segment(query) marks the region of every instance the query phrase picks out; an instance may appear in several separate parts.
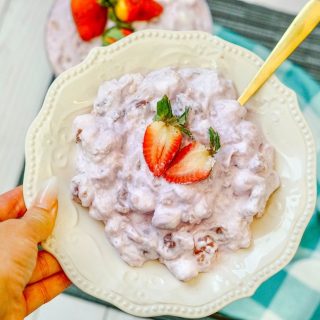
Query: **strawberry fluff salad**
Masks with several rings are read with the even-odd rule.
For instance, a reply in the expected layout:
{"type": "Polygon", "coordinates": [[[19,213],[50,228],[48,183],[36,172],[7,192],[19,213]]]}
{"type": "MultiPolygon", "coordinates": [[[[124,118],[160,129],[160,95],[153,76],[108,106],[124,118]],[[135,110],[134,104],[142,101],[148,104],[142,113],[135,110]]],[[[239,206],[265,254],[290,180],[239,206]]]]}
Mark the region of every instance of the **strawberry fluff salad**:
{"type": "Polygon", "coordinates": [[[120,78],[103,83],[100,87],[91,113],[78,116],[74,121],[74,134],[77,145],[76,173],[71,182],[72,198],[88,209],[91,218],[104,222],[106,237],[125,262],[133,267],[140,267],[147,261],[160,260],[178,280],[187,281],[201,273],[210,271],[214,266],[218,252],[233,251],[250,246],[251,238],[250,226],[254,218],[262,215],[269,197],[279,186],[279,177],[274,168],[274,149],[266,140],[259,128],[250,118],[250,112],[236,101],[237,95],[232,82],[213,69],[191,68],[165,68],[145,74],[127,74],[120,78]]]}

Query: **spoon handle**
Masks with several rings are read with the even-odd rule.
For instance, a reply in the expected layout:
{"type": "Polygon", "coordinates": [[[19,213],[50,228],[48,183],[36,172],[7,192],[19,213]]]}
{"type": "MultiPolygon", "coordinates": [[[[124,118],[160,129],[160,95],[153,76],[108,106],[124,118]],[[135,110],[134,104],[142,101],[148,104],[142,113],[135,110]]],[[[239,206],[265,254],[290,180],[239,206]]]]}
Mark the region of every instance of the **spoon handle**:
{"type": "Polygon", "coordinates": [[[300,12],[289,27],[254,78],[249,84],[238,100],[240,105],[244,105],[268,79],[275,71],[291,54],[312,31],[320,21],[320,0],[310,0],[300,12]]]}

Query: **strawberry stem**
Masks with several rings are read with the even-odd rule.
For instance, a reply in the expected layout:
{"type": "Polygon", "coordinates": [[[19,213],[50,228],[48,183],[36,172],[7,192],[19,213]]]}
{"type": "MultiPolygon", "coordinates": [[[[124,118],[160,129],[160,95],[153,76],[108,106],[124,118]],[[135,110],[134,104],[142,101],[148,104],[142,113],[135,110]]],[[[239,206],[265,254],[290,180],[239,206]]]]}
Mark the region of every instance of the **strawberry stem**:
{"type": "Polygon", "coordinates": [[[97,0],[98,4],[102,5],[100,6],[109,7],[114,7],[117,1],[118,0],[97,0]]]}
{"type": "Polygon", "coordinates": [[[97,0],[98,4],[102,5],[101,6],[109,8],[108,12],[108,16],[110,20],[112,20],[115,24],[115,26],[109,29],[105,30],[102,36],[102,42],[103,46],[106,46],[124,37],[126,35],[118,36],[114,38],[108,36],[108,33],[113,32],[113,28],[119,29],[123,29],[121,28],[127,29],[133,32],[134,32],[134,28],[133,28],[132,24],[124,22],[125,21],[120,20],[116,14],[115,9],[115,4],[116,6],[118,0],[97,0]]]}

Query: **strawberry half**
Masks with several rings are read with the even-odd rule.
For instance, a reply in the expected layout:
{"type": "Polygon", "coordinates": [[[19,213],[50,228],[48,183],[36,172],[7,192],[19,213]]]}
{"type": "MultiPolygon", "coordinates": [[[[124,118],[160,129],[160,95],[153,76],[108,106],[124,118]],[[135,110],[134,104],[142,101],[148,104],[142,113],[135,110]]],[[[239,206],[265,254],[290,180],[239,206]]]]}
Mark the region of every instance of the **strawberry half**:
{"type": "Polygon", "coordinates": [[[185,112],[179,117],[173,115],[170,101],[166,95],[157,104],[157,114],[154,119],[154,122],[148,126],[145,132],[143,143],[143,152],[145,160],[151,172],[157,177],[161,177],[177,153],[180,147],[182,139],[182,132],[190,136],[192,135],[186,127],[186,123],[189,110],[187,107],[185,112]]]}
{"type": "Polygon", "coordinates": [[[151,19],[160,15],[163,11],[163,7],[157,2],[153,0],[118,0],[118,1],[115,7],[115,12],[117,17],[121,20],[125,22],[144,21],[152,20],[151,19]]]}
{"type": "Polygon", "coordinates": [[[218,134],[211,128],[209,129],[210,143],[210,148],[208,148],[202,144],[198,142],[194,141],[189,144],[180,150],[165,173],[164,177],[168,182],[182,184],[187,184],[201,181],[207,178],[210,174],[214,164],[213,155],[219,150],[220,146],[220,139],[218,134]]]}
{"type": "Polygon", "coordinates": [[[103,6],[99,4],[97,0],[71,0],[71,9],[74,20],[79,34],[81,38],[85,41],[89,41],[94,38],[101,35],[104,31],[106,25],[108,12],[108,8],[103,6]]]}
{"type": "Polygon", "coordinates": [[[172,160],[176,154],[180,147],[182,139],[182,135],[179,129],[169,125],[162,121],[156,121],[147,127],[144,138],[143,147],[143,154],[151,172],[157,177],[161,176],[166,169],[168,165],[172,160]]]}

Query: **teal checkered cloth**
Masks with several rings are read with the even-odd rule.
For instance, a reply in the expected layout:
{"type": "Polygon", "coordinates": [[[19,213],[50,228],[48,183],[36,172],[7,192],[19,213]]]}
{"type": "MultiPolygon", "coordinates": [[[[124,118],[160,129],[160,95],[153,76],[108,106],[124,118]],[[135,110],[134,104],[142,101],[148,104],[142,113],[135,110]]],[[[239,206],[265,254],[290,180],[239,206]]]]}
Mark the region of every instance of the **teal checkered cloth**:
{"type": "MultiPolygon", "coordinates": [[[[220,312],[223,314],[237,319],[254,320],[277,320],[281,319],[286,320],[320,320],[320,237],[320,194],[318,194],[317,208],[305,232],[298,250],[293,260],[282,270],[261,285],[252,297],[239,300],[229,305],[220,312]]],[[[316,141],[318,157],[318,174],[317,178],[318,188],[320,184],[320,84],[310,77],[304,70],[288,61],[282,65],[277,74],[281,81],[297,93],[302,111],[314,135],[316,141]]],[[[269,51],[263,47],[222,27],[215,26],[215,34],[220,37],[228,41],[249,49],[264,59],[268,56],[269,51]]],[[[320,59],[320,51],[317,59],[320,59]]]]}

